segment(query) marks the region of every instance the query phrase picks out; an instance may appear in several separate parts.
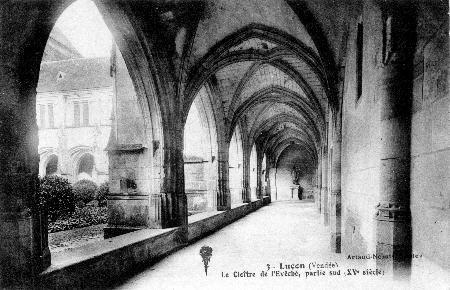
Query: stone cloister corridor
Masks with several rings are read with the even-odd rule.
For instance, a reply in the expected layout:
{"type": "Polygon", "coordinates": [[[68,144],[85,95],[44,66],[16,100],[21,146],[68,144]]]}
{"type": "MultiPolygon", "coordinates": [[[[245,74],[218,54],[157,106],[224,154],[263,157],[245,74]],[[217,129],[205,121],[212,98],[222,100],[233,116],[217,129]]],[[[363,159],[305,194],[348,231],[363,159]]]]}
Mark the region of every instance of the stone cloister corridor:
{"type": "Polygon", "coordinates": [[[359,264],[347,261],[338,254],[330,254],[328,245],[329,239],[326,228],[321,224],[320,215],[316,210],[312,202],[295,200],[274,202],[207,237],[175,253],[136,275],[121,282],[113,288],[120,289],[203,289],[204,287],[212,289],[299,289],[330,289],[330,285],[337,283],[344,289],[359,289],[363,285],[372,285],[366,290],[382,286],[383,278],[373,276],[366,279],[347,279],[342,277],[331,279],[317,276],[301,277],[286,277],[276,276],[265,278],[260,277],[260,272],[267,269],[267,264],[279,271],[280,262],[287,264],[307,263],[313,261],[318,263],[337,262],[341,270],[354,267],[359,264]],[[203,245],[211,246],[213,251],[206,279],[203,264],[198,252],[203,245]],[[255,273],[255,277],[235,277],[235,272],[246,272],[255,273]],[[223,278],[222,272],[230,274],[230,278],[223,278]],[[259,226],[260,221],[264,219],[264,227],[259,226]],[[245,236],[245,242],[241,242],[242,236],[245,236]]]}
{"type": "MultiPolygon", "coordinates": [[[[172,289],[276,289],[287,288],[356,289],[384,287],[446,289],[450,288],[450,154],[449,33],[448,2],[437,0],[135,0],[25,0],[0,2],[0,288],[51,289],[71,288],[172,289]],[[103,235],[98,241],[56,253],[49,250],[50,206],[39,197],[42,174],[66,176],[70,173],[74,182],[79,176],[107,181],[103,235]],[[95,10],[112,39],[107,41],[107,57],[86,58],[61,34],[57,24],[68,10],[84,3],[95,10]],[[305,278],[222,278],[222,272],[249,271],[258,274],[268,266],[293,263],[306,275],[300,263],[339,263],[340,277],[323,276],[305,278]],[[213,249],[206,277],[199,249],[206,244],[213,249]],[[350,271],[383,273],[382,277],[369,275],[350,277],[350,271]],[[67,170],[61,163],[70,158],[77,165],[67,170]],[[59,112],[54,100],[60,100],[67,106],[59,112]],[[49,133],[42,137],[46,121],[49,133]],[[66,148],[69,139],[75,149],[66,148]],[[81,144],[87,138],[91,145],[81,144]]],[[[71,29],[91,20],[82,12],[71,29]]],[[[204,260],[209,249],[202,249],[204,260]]]]}

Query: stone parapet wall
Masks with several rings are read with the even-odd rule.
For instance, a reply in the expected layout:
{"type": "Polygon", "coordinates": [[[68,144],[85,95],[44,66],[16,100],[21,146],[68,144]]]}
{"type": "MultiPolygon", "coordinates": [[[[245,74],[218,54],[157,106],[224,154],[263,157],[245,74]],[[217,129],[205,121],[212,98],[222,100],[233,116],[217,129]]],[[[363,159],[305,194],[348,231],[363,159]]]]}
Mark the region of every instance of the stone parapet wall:
{"type": "Polygon", "coordinates": [[[105,240],[53,255],[51,266],[39,276],[40,285],[45,285],[45,289],[80,288],[104,288],[108,286],[104,283],[114,283],[118,278],[154,263],[166,255],[179,249],[185,245],[182,236],[188,234],[187,243],[191,243],[262,207],[270,202],[269,197],[222,212],[206,213],[210,216],[189,223],[187,233],[181,228],[155,229],[143,229],[105,240]]]}

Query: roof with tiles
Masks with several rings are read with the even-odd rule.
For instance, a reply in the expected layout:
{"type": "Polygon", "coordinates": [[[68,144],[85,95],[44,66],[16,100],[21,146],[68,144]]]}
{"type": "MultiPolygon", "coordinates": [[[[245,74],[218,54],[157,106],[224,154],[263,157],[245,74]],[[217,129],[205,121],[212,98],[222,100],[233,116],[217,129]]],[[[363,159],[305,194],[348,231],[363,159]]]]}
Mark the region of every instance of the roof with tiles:
{"type": "Polygon", "coordinates": [[[113,86],[113,79],[110,74],[110,59],[107,57],[102,57],[100,58],[84,58],[50,62],[45,62],[41,63],[39,79],[37,90],[38,93],[42,92],[63,91],[77,90],[99,88],[113,86]]]}
{"type": "Polygon", "coordinates": [[[113,79],[110,74],[110,57],[84,58],[77,50],[60,29],[55,26],[51,33],[46,46],[40,69],[39,80],[37,89],[37,93],[63,91],[81,90],[97,88],[109,87],[113,85],[113,79]]]}

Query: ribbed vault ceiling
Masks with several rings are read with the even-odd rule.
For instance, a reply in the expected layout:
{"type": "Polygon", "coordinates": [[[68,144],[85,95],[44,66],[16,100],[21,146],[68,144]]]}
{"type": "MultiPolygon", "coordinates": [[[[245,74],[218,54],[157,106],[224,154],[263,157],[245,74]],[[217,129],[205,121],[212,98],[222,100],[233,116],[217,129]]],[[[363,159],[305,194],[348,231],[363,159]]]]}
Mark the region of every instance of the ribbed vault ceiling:
{"type": "MultiPolygon", "coordinates": [[[[265,27],[256,24],[256,27],[245,28],[217,43],[191,70],[190,79],[187,89],[195,92],[196,88],[206,83],[212,86],[221,99],[221,107],[227,128],[227,137],[229,141],[237,125],[249,139],[247,151],[256,142],[258,146],[272,160],[276,162],[285,150],[297,150],[306,164],[313,166],[317,161],[326,128],[326,122],[329,108],[332,103],[322,63],[315,50],[304,44],[301,39],[295,39],[283,32],[272,29],[265,31],[265,27]]],[[[185,101],[189,105],[189,93],[185,101]]]]}

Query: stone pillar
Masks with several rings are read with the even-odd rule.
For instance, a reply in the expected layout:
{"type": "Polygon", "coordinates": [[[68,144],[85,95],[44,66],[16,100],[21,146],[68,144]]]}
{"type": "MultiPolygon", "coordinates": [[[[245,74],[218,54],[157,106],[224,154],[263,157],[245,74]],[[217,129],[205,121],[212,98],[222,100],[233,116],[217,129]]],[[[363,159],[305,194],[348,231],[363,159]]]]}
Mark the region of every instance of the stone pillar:
{"type": "Polygon", "coordinates": [[[315,202],[318,210],[320,214],[322,209],[321,204],[321,195],[322,177],[322,165],[321,167],[322,162],[321,159],[322,161],[321,153],[318,158],[317,180],[316,198],[315,202]]]}
{"type": "Polygon", "coordinates": [[[249,157],[244,151],[243,166],[243,176],[242,183],[243,181],[242,188],[242,202],[245,203],[249,203],[251,200],[251,192],[249,183],[250,167],[249,161],[249,157]]]}
{"type": "Polygon", "coordinates": [[[33,117],[30,111],[23,110],[18,107],[6,105],[0,101],[0,206],[0,288],[15,285],[25,285],[24,288],[31,287],[31,278],[50,265],[50,252],[48,246],[46,213],[39,208],[33,197],[38,189],[38,171],[39,157],[37,153],[37,135],[30,137],[37,132],[37,128],[28,120],[27,116],[33,117]]]}
{"type": "Polygon", "coordinates": [[[37,16],[35,8],[41,3],[32,4],[19,2],[12,3],[5,2],[0,5],[0,27],[5,27],[0,34],[0,170],[0,288],[12,288],[25,289],[32,288],[32,278],[44,269],[50,265],[50,254],[47,242],[47,226],[46,215],[36,205],[34,196],[38,188],[39,163],[38,146],[38,130],[36,122],[36,89],[39,73],[40,55],[33,50],[41,45],[30,35],[41,32],[35,25],[37,16]]]}
{"type": "Polygon", "coordinates": [[[167,145],[162,149],[164,156],[164,162],[160,178],[158,182],[154,182],[153,192],[150,194],[149,222],[147,227],[154,228],[164,228],[181,227],[184,233],[179,237],[181,242],[186,242],[187,236],[187,226],[188,222],[187,215],[187,198],[184,189],[184,165],[182,145],[182,131],[178,129],[177,133],[170,134],[175,138],[171,143],[172,146],[167,145]]]}
{"type": "Polygon", "coordinates": [[[256,195],[257,199],[262,199],[263,195],[264,195],[262,191],[263,191],[262,171],[262,163],[263,155],[260,150],[257,150],[257,174],[256,172],[257,178],[257,184],[256,195]]]}
{"type": "Polygon", "coordinates": [[[167,150],[166,156],[170,154],[171,157],[165,159],[163,184],[161,188],[161,193],[167,204],[161,204],[160,208],[164,219],[161,223],[162,228],[179,227],[187,227],[188,222],[187,217],[187,198],[185,193],[184,178],[184,165],[182,145],[183,140],[182,138],[183,130],[178,130],[178,137],[174,147],[164,149],[167,150]]]}
{"type": "Polygon", "coordinates": [[[47,242],[47,224],[45,216],[36,205],[34,196],[38,189],[39,158],[38,151],[38,131],[35,118],[35,97],[36,93],[29,85],[28,81],[20,82],[11,75],[11,67],[6,66],[0,61],[0,86],[3,90],[0,94],[0,241],[0,288],[17,284],[24,284],[26,288],[30,287],[31,277],[50,265],[50,254],[47,242]]]}
{"type": "Polygon", "coordinates": [[[333,144],[333,150],[331,166],[332,166],[331,171],[332,176],[331,180],[330,201],[330,219],[331,241],[331,249],[333,252],[340,253],[341,251],[341,115],[339,111],[335,119],[334,125],[333,144]]]}
{"type": "Polygon", "coordinates": [[[264,195],[264,196],[268,196],[271,197],[271,187],[270,182],[271,184],[270,173],[273,169],[274,170],[268,162],[266,162],[266,171],[265,175],[266,183],[266,189],[264,195]]]}
{"type": "Polygon", "coordinates": [[[108,225],[104,230],[104,236],[107,238],[143,228],[163,228],[187,226],[187,201],[184,190],[183,131],[180,124],[175,120],[165,125],[164,129],[159,127],[164,133],[163,140],[155,140],[151,133],[153,128],[147,128],[148,124],[145,119],[147,113],[145,109],[139,106],[139,101],[128,73],[125,63],[117,49],[115,61],[113,102],[114,106],[114,119],[107,151],[109,155],[109,166],[110,194],[108,198],[108,225]]]}
{"type": "Polygon", "coordinates": [[[113,119],[110,137],[107,148],[109,163],[109,183],[110,193],[108,197],[108,225],[104,230],[104,237],[108,238],[143,228],[152,227],[161,228],[161,224],[153,222],[150,214],[152,203],[161,198],[160,202],[164,203],[163,198],[155,196],[152,190],[152,179],[149,173],[152,172],[153,154],[153,147],[146,134],[144,116],[139,106],[133,83],[130,78],[125,63],[118,49],[114,46],[115,51],[111,61],[115,64],[113,72],[113,119]]]}
{"type": "Polygon", "coordinates": [[[322,150],[322,162],[321,166],[322,171],[321,194],[321,212],[323,215],[324,226],[328,226],[329,215],[328,206],[328,186],[327,188],[328,180],[328,153],[327,146],[325,145],[322,150]]]}
{"type": "Polygon", "coordinates": [[[385,255],[389,257],[385,259],[377,259],[377,267],[385,270],[386,274],[398,278],[409,277],[411,269],[411,254],[412,248],[411,233],[410,192],[410,178],[411,108],[413,76],[413,55],[415,48],[415,32],[416,22],[410,3],[389,1],[383,4],[382,9],[384,28],[384,45],[382,53],[382,63],[377,91],[379,96],[380,106],[380,199],[376,212],[377,228],[376,232],[377,242],[376,251],[378,255],[385,255]]]}
{"type": "Polygon", "coordinates": [[[271,201],[273,201],[277,200],[277,196],[276,177],[276,167],[273,165],[271,165],[270,172],[269,171],[270,191],[271,201]]]}
{"type": "Polygon", "coordinates": [[[226,154],[226,160],[219,160],[219,171],[218,180],[217,203],[217,211],[225,211],[231,209],[231,196],[229,186],[229,171],[228,154],[226,154]]]}

